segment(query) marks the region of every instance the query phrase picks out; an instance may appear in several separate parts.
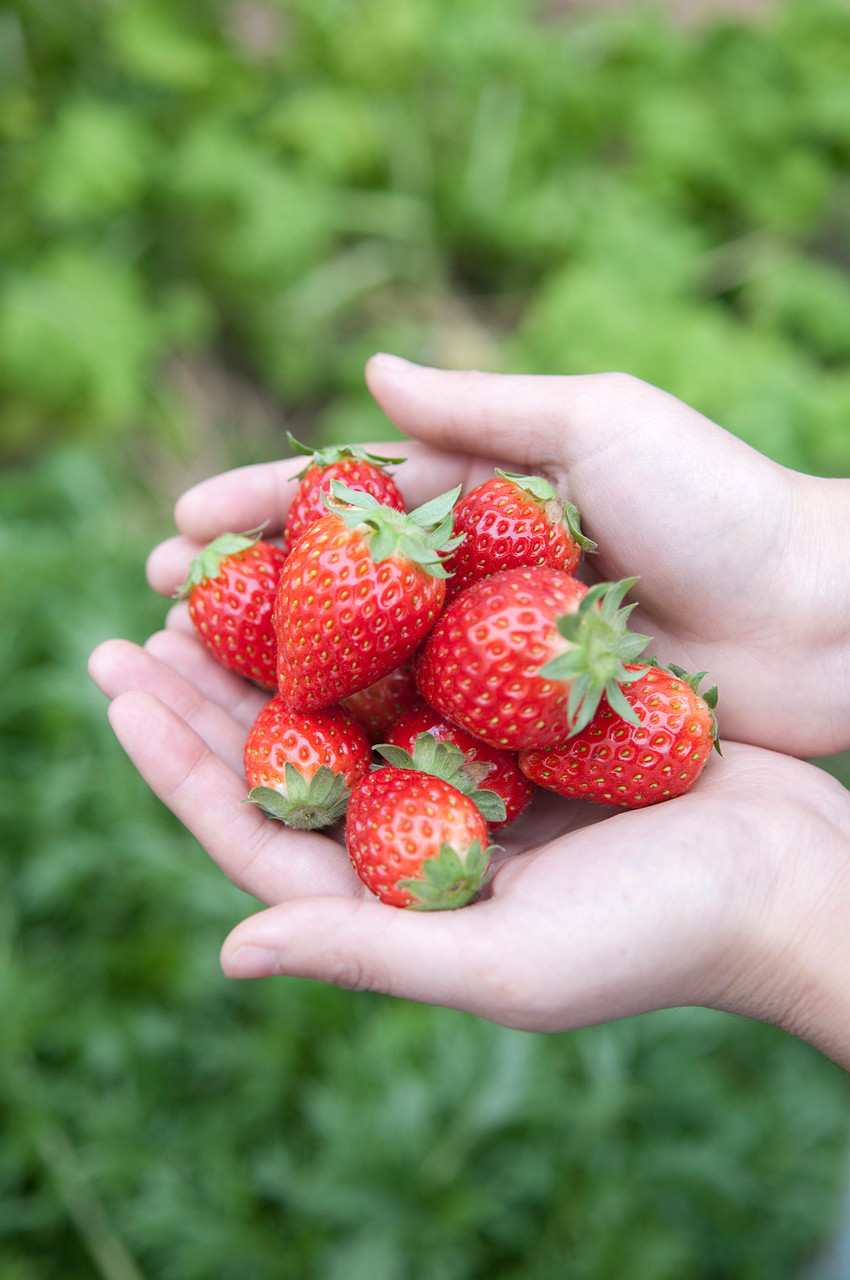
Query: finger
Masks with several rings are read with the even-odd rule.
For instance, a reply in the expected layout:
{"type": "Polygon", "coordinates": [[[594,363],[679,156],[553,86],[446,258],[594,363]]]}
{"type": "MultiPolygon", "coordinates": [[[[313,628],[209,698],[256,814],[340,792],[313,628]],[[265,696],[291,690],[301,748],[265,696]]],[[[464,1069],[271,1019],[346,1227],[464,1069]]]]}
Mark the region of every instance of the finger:
{"type": "Polygon", "coordinates": [[[245,779],[218,757],[192,728],[157,698],[146,692],[132,691],[118,695],[109,706],[109,718],[118,739],[148,785],[190,831],[233,883],[263,902],[277,903],[289,897],[362,893],[362,888],[343,850],[333,840],[316,832],[294,831],[267,817],[256,806],[243,803],[246,792],[245,779]]]}
{"type": "Polygon", "coordinates": [[[669,444],[669,428],[673,419],[681,430],[683,414],[689,418],[688,426],[715,434],[722,430],[666,392],[625,374],[561,375],[510,375],[428,368],[379,352],[366,365],[366,380],[372,394],[393,422],[407,434],[441,448],[480,452],[484,444],[487,450],[526,464],[545,462],[558,466],[571,465],[590,449],[596,450],[633,436],[636,424],[641,423],[641,448],[647,431],[669,444]]]}
{"type": "MultiPolygon", "coordinates": [[[[176,540],[157,549],[149,564],[149,573],[155,577],[158,590],[173,590],[184,577],[190,558],[189,545],[203,544],[225,531],[242,531],[265,523],[265,536],[274,538],[282,533],[286,516],[297,489],[296,475],[306,464],[302,456],[239,468],[210,478],[190,489],[177,501],[174,518],[187,541],[176,540]]],[[[404,497],[409,510],[461,483],[467,488],[492,475],[492,466],[482,465],[480,458],[467,458],[453,450],[438,450],[415,441],[391,440],[362,446],[380,456],[403,457],[405,461],[388,467],[404,497]]]]}
{"type": "Polygon", "coordinates": [[[498,1020],[501,1009],[493,976],[499,968],[486,962],[500,911],[490,902],[479,902],[460,911],[434,913],[406,911],[369,900],[354,901],[324,897],[287,903],[248,918],[234,929],[222,947],[222,965],[227,976],[245,978],[281,975],[305,977],[351,989],[373,991],[452,1008],[459,1008],[498,1020]],[[490,928],[480,926],[482,915],[493,921],[490,928]]]}
{"type": "Polygon", "coordinates": [[[166,628],[170,631],[180,632],[188,636],[197,637],[197,633],[191,619],[187,602],[181,601],[174,604],[167,612],[165,622],[166,628]]]}
{"type": "Polygon", "coordinates": [[[242,532],[263,525],[267,536],[277,536],[282,530],[286,514],[296,489],[295,477],[305,464],[304,456],[267,463],[251,464],[213,476],[192,487],[179,498],[175,507],[175,521],[182,534],[203,544],[225,531],[242,532]]]}
{"type": "MultiPolygon", "coordinates": [[[[242,773],[246,732],[243,725],[217,703],[208,699],[195,684],[139,646],[123,640],[104,641],[94,652],[89,661],[89,671],[96,684],[111,699],[129,691],[143,691],[154,696],[168,707],[184,722],[231,768],[238,773],[242,773]]],[[[247,789],[243,783],[243,797],[247,789]]]]}
{"type": "Polygon", "coordinates": [[[201,542],[181,536],[174,536],[155,546],[148,556],[146,567],[146,574],[149,585],[160,594],[167,596],[175,596],[186,579],[192,559],[202,550],[203,546],[201,542]]]}
{"type": "Polygon", "coordinates": [[[147,652],[192,683],[203,696],[222,707],[230,716],[246,730],[250,728],[260,710],[273,695],[273,690],[261,690],[217,661],[193,634],[188,634],[181,630],[167,629],[153,634],[144,644],[147,652]]]}

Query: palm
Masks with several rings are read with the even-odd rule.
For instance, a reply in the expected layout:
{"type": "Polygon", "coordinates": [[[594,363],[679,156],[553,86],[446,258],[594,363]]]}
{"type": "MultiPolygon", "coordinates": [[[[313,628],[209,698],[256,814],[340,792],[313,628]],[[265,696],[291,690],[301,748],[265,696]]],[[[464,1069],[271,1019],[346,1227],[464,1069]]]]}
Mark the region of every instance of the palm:
{"type": "Polygon", "coordinates": [[[813,767],[763,750],[729,744],[724,760],[713,759],[696,788],[676,801],[633,812],[618,812],[540,792],[528,813],[505,832],[498,868],[483,899],[465,910],[433,916],[400,911],[371,901],[351,868],[338,834],[293,832],[246,804],[240,754],[247,728],[266,695],[224,671],[192,637],[173,630],[153,636],[146,651],[122,641],[108,641],[92,657],[92,675],[113,700],[111,715],[116,732],[142,775],[198,839],[234,883],[272,908],[240,925],[225,948],[233,953],[247,932],[296,949],[287,970],[459,1007],[508,1024],[548,1031],[678,1003],[714,1003],[730,980],[723,955],[752,904],[753,886],[772,886],[783,865],[783,844],[753,840],[766,813],[783,807],[788,796],[804,787],[811,796],[825,781],[813,767]],[[767,850],[741,880],[741,851],[752,843],[767,850]],[[339,949],[347,937],[357,941],[355,951],[339,949]]]}

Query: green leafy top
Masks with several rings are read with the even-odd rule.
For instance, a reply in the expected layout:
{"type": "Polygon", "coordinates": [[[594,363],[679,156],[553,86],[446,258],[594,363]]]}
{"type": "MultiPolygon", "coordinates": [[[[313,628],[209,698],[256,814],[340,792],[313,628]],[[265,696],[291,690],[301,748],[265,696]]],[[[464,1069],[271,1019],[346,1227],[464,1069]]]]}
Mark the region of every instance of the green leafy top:
{"type": "Polygon", "coordinates": [[[408,513],[399,512],[379,502],[368,493],[352,490],[338,480],[331,480],[331,494],[323,492],[322,499],[327,509],[340,517],[350,530],[364,525],[370,533],[369,548],[373,561],[379,563],[398,554],[421,566],[433,577],[445,579],[449,576],[441,561],[459,546],[465,535],[453,536],[453,509],[461,490],[461,485],[437,497],[408,513]]]}
{"type": "Polygon", "coordinates": [[[570,737],[587,726],[595,713],[604,694],[613,710],[630,724],[639,724],[637,714],[625,698],[620,686],[638,679],[640,671],[629,672],[624,664],[634,662],[649,642],[651,637],[628,631],[627,622],[635,604],[620,607],[623,597],[638,579],[633,577],[614,582],[603,582],[592,587],[582,599],[576,612],[559,616],[556,621],[559,632],[569,644],[568,649],[540,667],[540,674],[570,683],[567,710],[570,737]]]}
{"type": "Polygon", "coordinates": [[[426,860],[422,865],[422,875],[401,880],[398,887],[410,894],[412,900],[406,908],[412,910],[445,910],[456,909],[466,905],[475,899],[483,886],[491,878],[490,861],[498,846],[493,846],[483,849],[476,837],[462,854],[447,844],[442,844],[437,857],[426,860]]]}
{"type": "Polygon", "coordinates": [[[578,508],[572,503],[566,500],[543,476],[512,473],[497,468],[496,472],[500,477],[513,483],[527,493],[541,505],[548,520],[553,524],[562,524],[574,542],[585,552],[593,552],[597,550],[597,544],[582,532],[578,508]]]}
{"type": "Polygon", "coordinates": [[[333,825],[344,816],[350,794],[343,774],[321,764],[308,780],[297,767],[288,760],[284,766],[284,779],[279,787],[256,786],[251,789],[246,801],[256,804],[270,816],[295,829],[312,830],[333,825]]]}
{"type": "Polygon", "coordinates": [[[312,465],[324,469],[346,458],[355,458],[372,464],[382,470],[391,465],[397,465],[406,460],[402,457],[389,457],[373,454],[361,446],[346,444],[338,444],[315,450],[297,440],[288,430],[286,436],[291,449],[296,453],[307,456],[310,460],[292,479],[302,479],[312,465]]]}
{"type": "Polygon", "coordinates": [[[695,694],[699,696],[708,708],[713,736],[713,745],[718,754],[722,755],[719,739],[719,732],[715,713],[718,700],[718,690],[715,684],[704,693],[699,693],[699,685],[708,672],[705,671],[690,673],[673,663],[669,663],[666,669],[689,686],[695,694]]]}
{"type": "Polygon", "coordinates": [[[392,767],[415,770],[431,774],[450,784],[474,802],[485,821],[492,823],[505,822],[506,810],[504,800],[497,793],[479,786],[494,766],[481,762],[471,761],[456,744],[437,740],[432,733],[423,732],[417,735],[413,753],[393,744],[378,744],[374,748],[392,767]]]}
{"type": "Polygon", "coordinates": [[[193,588],[205,581],[215,579],[221,571],[221,562],[224,558],[238,554],[256,545],[260,540],[265,524],[252,530],[241,533],[226,532],[208,543],[191,561],[186,579],[174,594],[175,598],[182,599],[189,595],[193,588]]]}

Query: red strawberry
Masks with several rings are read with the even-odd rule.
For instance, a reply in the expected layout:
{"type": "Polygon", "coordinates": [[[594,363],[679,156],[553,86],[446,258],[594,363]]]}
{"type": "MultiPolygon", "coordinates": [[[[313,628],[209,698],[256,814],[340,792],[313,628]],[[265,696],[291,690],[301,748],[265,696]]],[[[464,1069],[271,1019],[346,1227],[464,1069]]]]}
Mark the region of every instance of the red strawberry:
{"type": "Polygon", "coordinates": [[[531,750],[520,753],[520,765],[527,776],[543,787],[566,796],[589,799],[602,804],[630,808],[647,806],[682,794],[691,787],[704,768],[713,746],[719,751],[715,710],[718,690],[714,687],[701,697],[697,690],[705,672],[689,675],[673,664],[669,668],[629,666],[635,677],[623,690],[624,698],[637,715],[638,725],[627,722],[603,699],[591,722],[561,746],[548,750],[531,750]]]}
{"type": "Polygon", "coordinates": [[[372,454],[357,446],[339,445],[315,451],[297,441],[291,434],[287,433],[288,442],[293,450],[309,456],[310,462],[293,478],[301,480],[284,524],[283,539],[285,548],[290,549],[308,526],[326,514],[321,494],[331,492],[331,481],[335,479],[343,483],[351,490],[367,492],[382,504],[404,513],[405,507],[404,499],[391,475],[385,470],[386,466],[403,462],[404,458],[390,458],[372,454]]]}
{"type": "Polygon", "coordinates": [[[286,556],[279,547],[260,539],[259,529],[243,534],[225,533],[211,542],[192,560],[186,581],[175,595],[188,599],[190,616],[198,636],[210,652],[226,667],[266,688],[276,689],[276,642],[272,622],[272,614],[278,582],[286,556]]]}
{"type": "Polygon", "coordinates": [[[447,607],[428,638],[417,661],[417,681],[424,698],[444,716],[492,746],[516,750],[558,745],[590,720],[604,691],[619,713],[636,718],[619,690],[619,683],[635,678],[622,664],[637,657],[649,638],[628,633],[626,622],[632,606],[620,609],[620,601],[637,579],[598,584],[589,590],[569,574],[546,568],[510,569],[472,584],[447,607]]]}
{"type": "Polygon", "coordinates": [[[396,668],[372,685],[343,699],[341,703],[365,729],[371,743],[376,743],[388,740],[386,736],[390,728],[399,718],[418,698],[415,678],[410,664],[406,663],[396,668]]]}
{"type": "Polygon", "coordinates": [[[444,718],[420,697],[390,728],[383,741],[412,752],[419,734],[430,734],[436,741],[452,743],[462,751],[467,760],[486,766],[487,771],[481,784],[501,797],[505,804],[506,814],[504,822],[491,822],[491,827],[495,830],[514,821],[531,801],[535,788],[520,770],[516,753],[489,746],[444,718]]]}
{"type": "Polygon", "coordinates": [[[567,501],[543,477],[509,473],[497,469],[496,477],[481,484],[469,492],[458,504],[455,511],[455,533],[466,533],[465,540],[445,564],[452,577],[447,585],[447,599],[451,599],[472,582],[499,571],[522,566],[541,566],[572,573],[578,565],[582,551],[595,550],[596,544],[582,534],[578,509],[567,501]]]}
{"type": "Polygon", "coordinates": [[[382,505],[366,493],[355,493],[334,480],[332,497],[325,499],[330,511],[307,529],[290,552],[280,578],[274,616],[279,655],[278,668],[279,689],[291,706],[304,710],[326,707],[371,685],[409,658],[433,625],[444,603],[445,573],[440,559],[458,544],[451,536],[452,507],[460,489],[440,496],[407,515],[382,505]]]}
{"type": "Polygon", "coordinates": [[[441,778],[412,769],[385,767],[367,775],[351,794],[346,822],[346,843],[353,866],[364,884],[386,904],[421,909],[447,909],[463,906],[477,895],[486,878],[492,851],[488,846],[487,824],[472,799],[441,778]]]}
{"type": "Polygon", "coordinates": [[[248,798],[274,817],[295,828],[310,829],[332,825],[343,816],[351,789],[367,774],[371,763],[371,749],[364,730],[344,709],[337,707],[311,713],[296,712],[277,694],[260,711],[246,739],[244,750],[245,775],[250,789],[248,798]]]}

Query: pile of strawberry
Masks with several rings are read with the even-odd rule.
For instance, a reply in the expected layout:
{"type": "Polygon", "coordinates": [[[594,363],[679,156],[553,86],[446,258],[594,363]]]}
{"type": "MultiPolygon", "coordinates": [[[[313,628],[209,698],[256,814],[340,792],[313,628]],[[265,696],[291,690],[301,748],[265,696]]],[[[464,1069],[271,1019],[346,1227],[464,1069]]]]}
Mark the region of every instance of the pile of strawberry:
{"type": "Polygon", "coordinates": [[[249,799],[292,828],[320,828],[344,821],[347,850],[360,879],[385,903],[423,909],[458,907],[475,898],[486,879],[493,850],[489,834],[519,817],[539,786],[569,797],[634,809],[681,795],[695,782],[717,742],[716,689],[699,696],[700,674],[637,660],[650,640],[627,626],[633,605],[621,605],[635,578],[588,587],[574,575],[583,553],[597,549],[581,532],[579,514],[544,478],[499,472],[460,499],[460,486],[409,512],[388,468],[402,459],[377,457],[353,446],[313,452],[290,437],[290,445],[308,456],[279,547],[261,538],[261,530],[218,537],[194,560],[183,589],[198,636],[221,663],[274,694],[261,710],[244,744],[249,799]]]}

